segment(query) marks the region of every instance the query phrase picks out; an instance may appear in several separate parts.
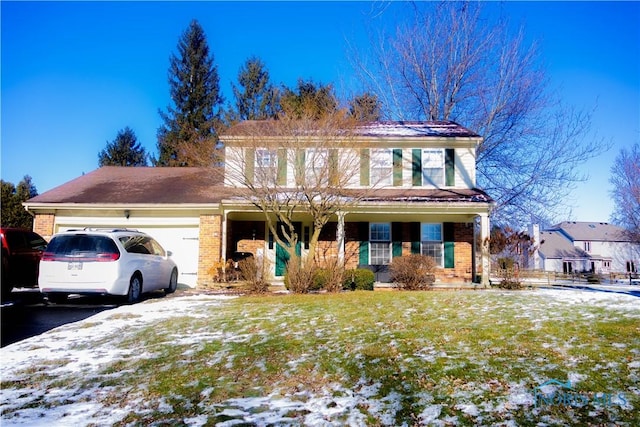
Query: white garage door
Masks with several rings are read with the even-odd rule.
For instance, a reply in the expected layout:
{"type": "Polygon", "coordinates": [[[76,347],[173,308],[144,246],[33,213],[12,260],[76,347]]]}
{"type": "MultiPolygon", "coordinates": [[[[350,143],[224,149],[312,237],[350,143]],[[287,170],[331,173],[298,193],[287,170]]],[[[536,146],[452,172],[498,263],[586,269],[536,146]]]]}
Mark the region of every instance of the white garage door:
{"type": "Polygon", "coordinates": [[[148,227],[137,227],[138,230],[146,233],[153,237],[168,251],[172,251],[172,258],[178,267],[179,273],[178,283],[194,287],[196,286],[198,267],[199,241],[199,228],[195,226],[184,226],[175,228],[167,227],[148,227]]]}

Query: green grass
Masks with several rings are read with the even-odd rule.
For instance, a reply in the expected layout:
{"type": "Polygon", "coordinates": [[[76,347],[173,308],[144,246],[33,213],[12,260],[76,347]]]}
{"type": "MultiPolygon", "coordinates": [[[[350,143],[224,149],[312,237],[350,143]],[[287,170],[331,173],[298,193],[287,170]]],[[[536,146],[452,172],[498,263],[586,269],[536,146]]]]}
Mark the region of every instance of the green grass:
{"type": "MultiPolygon", "coordinates": [[[[234,399],[267,398],[263,403],[242,411],[256,415],[273,411],[268,399],[302,403],[321,396],[325,411],[337,407],[342,398],[357,401],[355,407],[332,413],[332,422],[347,423],[351,412],[359,411],[364,424],[419,424],[419,415],[429,407],[440,407],[439,419],[466,425],[490,425],[512,420],[520,425],[555,424],[607,425],[640,425],[640,369],[629,364],[640,359],[640,312],[628,317],[624,311],[600,307],[562,304],[529,292],[360,292],[326,295],[242,297],[208,309],[207,317],[179,317],[144,326],[109,344],[132,354],[103,367],[95,378],[56,378],[56,387],[89,389],[100,383],[100,399],[105,405],[127,407],[132,400],[139,402],[118,425],[142,424],[175,425],[195,416],[205,416],[209,425],[235,418],[229,410],[240,408],[234,399]],[[565,381],[570,377],[581,379],[574,385],[578,393],[623,393],[628,405],[568,407],[558,405],[535,409],[532,404],[518,404],[509,399],[515,394],[530,393],[549,378],[565,381]],[[464,411],[465,405],[475,406],[476,412],[464,411]]],[[[301,423],[310,412],[307,408],[295,407],[279,415],[293,424],[301,423]]],[[[39,369],[28,376],[34,384],[47,381],[47,372],[39,369]]]]}

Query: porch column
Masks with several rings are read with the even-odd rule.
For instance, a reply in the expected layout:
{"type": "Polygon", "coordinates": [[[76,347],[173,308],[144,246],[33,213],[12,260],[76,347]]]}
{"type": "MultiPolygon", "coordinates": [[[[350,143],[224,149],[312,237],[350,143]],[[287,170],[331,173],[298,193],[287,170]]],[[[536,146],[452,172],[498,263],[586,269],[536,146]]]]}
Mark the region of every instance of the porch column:
{"type": "Polygon", "coordinates": [[[222,261],[226,264],[227,242],[227,219],[228,213],[227,211],[223,211],[222,217],[221,232],[221,257],[222,261]]]}
{"type": "Polygon", "coordinates": [[[344,243],[345,239],[344,222],[345,212],[339,211],[338,210],[337,215],[338,219],[336,237],[338,249],[338,262],[340,266],[344,266],[345,258],[345,248],[344,243]]]}
{"type": "Polygon", "coordinates": [[[484,213],[479,215],[480,221],[480,232],[481,254],[481,261],[482,271],[481,284],[486,287],[489,287],[490,269],[490,263],[489,240],[490,233],[489,220],[488,214],[484,213]]]}

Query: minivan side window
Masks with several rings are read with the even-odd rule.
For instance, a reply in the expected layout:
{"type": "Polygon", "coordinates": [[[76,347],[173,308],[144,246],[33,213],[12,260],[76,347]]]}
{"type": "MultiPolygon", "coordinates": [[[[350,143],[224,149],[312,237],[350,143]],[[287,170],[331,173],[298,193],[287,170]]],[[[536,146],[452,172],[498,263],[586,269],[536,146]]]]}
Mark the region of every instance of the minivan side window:
{"type": "Polygon", "coordinates": [[[165,256],[165,252],[161,245],[156,241],[154,239],[150,239],[151,246],[153,247],[153,254],[159,256],[165,256]]]}
{"type": "Polygon", "coordinates": [[[150,239],[145,236],[124,236],[119,239],[128,253],[145,254],[153,254],[153,249],[149,241],[150,239]]]}

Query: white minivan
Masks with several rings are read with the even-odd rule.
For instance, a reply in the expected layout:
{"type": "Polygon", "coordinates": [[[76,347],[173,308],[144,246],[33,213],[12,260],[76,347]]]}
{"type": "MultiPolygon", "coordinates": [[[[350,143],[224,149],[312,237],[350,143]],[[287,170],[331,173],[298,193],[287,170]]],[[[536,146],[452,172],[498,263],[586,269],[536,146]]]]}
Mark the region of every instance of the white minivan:
{"type": "Polygon", "coordinates": [[[171,253],[165,251],[159,243],[147,234],[132,229],[100,229],[86,228],[65,231],[54,235],[48,244],[40,260],[38,285],[40,290],[51,302],[60,302],[65,300],[69,294],[96,294],[125,296],[128,303],[138,302],[142,293],[162,289],[166,294],[173,293],[177,287],[178,270],[176,264],[170,257],[171,253]]]}

